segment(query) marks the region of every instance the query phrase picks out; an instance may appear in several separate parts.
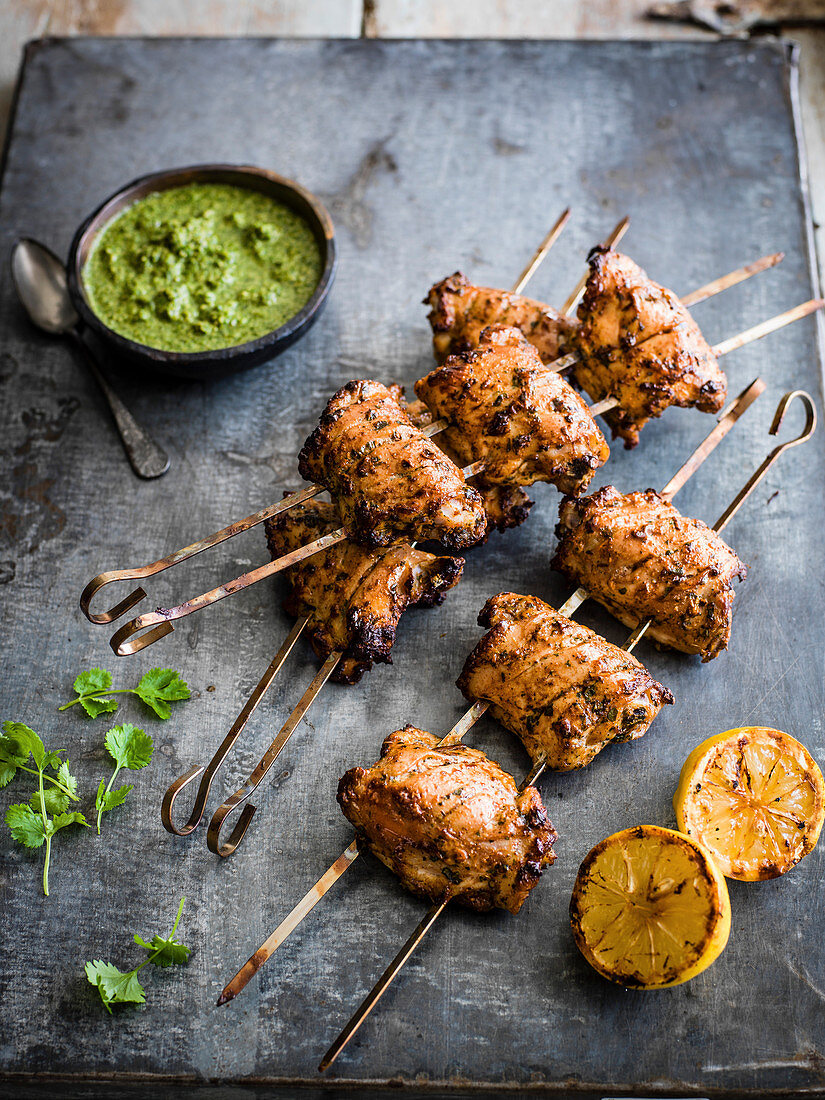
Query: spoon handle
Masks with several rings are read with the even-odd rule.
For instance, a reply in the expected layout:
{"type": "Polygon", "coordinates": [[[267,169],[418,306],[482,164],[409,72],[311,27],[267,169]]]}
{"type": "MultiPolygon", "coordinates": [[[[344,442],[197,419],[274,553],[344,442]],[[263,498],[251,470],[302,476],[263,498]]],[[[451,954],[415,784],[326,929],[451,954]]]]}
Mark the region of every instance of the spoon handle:
{"type": "Polygon", "coordinates": [[[141,478],[150,479],[160,477],[169,469],[170,459],[166,453],[137,422],[105,378],[93,354],[77,330],[72,330],[71,335],[76,346],[83,355],[108,403],[128,459],[135,473],[141,478]]]}

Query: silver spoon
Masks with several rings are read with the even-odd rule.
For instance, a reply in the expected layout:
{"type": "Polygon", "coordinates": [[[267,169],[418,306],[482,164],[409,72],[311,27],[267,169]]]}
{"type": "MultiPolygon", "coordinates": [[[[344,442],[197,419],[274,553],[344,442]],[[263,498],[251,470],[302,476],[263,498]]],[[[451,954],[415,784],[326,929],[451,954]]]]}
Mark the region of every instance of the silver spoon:
{"type": "Polygon", "coordinates": [[[68,291],[65,267],[56,255],[43,245],[31,239],[21,238],[14,246],[11,259],[12,278],[19,297],[33,323],[50,334],[68,337],[83,354],[108,403],[129,461],[135,473],[145,479],[157,478],[168,470],[170,463],[169,457],[137,422],[106,380],[80,333],[80,319],[74,308],[68,291]]]}

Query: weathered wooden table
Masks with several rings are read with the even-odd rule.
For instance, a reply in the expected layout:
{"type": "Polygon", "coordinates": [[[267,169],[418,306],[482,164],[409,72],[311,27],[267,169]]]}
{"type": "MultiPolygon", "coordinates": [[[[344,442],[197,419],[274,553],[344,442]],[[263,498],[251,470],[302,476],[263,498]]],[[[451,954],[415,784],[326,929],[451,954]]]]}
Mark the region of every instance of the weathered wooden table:
{"type": "MultiPolygon", "coordinates": [[[[707,337],[716,341],[810,296],[814,288],[792,110],[789,53],[777,43],[642,44],[79,40],[47,42],[28,51],[0,199],[0,371],[3,381],[2,716],[27,721],[69,752],[88,798],[106,767],[100,745],[108,722],[55,711],[80,668],[103,663],[127,686],[153,664],[177,666],[197,694],[166,723],[145,719],[160,751],[102,837],[75,834],[56,844],[51,898],[38,896],[38,861],[2,836],[3,1010],[0,1089],[7,1095],[111,1095],[115,1085],[141,1095],[177,1095],[186,1084],[209,1097],[246,1086],[252,1095],[316,1093],[316,1061],[424,910],[380,866],[364,858],[232,1006],[212,1007],[223,983],[351,838],[333,795],[344,768],[374,759],[384,734],[406,722],[445,731],[463,709],[453,681],[479,634],[475,616],[490,593],[513,588],[560,602],[569,589],[548,570],[558,494],[542,486],[528,523],[469,556],[464,580],[441,609],[406,616],[391,667],[374,670],[358,688],[329,687],[280,760],[244,847],[225,863],[206,853],[203,835],[174,840],[161,829],[157,804],[171,778],[210,755],[289,627],[270,583],[186,622],[164,643],[129,661],[111,657],[107,629],[88,625],[76,607],[82,584],[100,569],[144,562],[251,511],[297,483],[295,455],[331,391],[353,376],[412,382],[432,362],[421,297],[432,281],[459,266],[483,282],[509,285],[562,206],[573,204],[573,221],[532,284],[535,294],[559,303],[580,274],[584,253],[626,211],[634,218],[625,246],[656,278],[685,291],[768,250],[786,250],[782,267],[696,308],[707,337]],[[137,413],[172,451],[173,470],[157,483],[138,483],[124,461],[93,386],[65,347],[35,333],[23,318],[8,277],[8,248],[25,232],[64,252],[80,218],[127,177],[165,166],[214,159],[265,164],[299,179],[327,200],[338,230],[342,266],[327,313],[305,340],[273,364],[211,386],[167,383],[122,371],[117,381],[137,413]],[[84,960],[99,956],[132,966],[131,933],[164,929],[182,892],[188,896],[181,935],[195,949],[188,968],[151,975],[147,1008],[107,1016],[81,973],[84,960]]],[[[519,917],[448,912],[317,1093],[378,1090],[392,1082],[412,1093],[724,1095],[824,1094],[823,847],[781,881],[732,887],[733,937],[721,960],[689,985],[656,995],[626,992],[596,977],[575,951],[565,917],[575,871],[588,848],[611,831],[637,822],[673,823],[670,801],[683,756],[707,734],[757,721],[796,733],[822,761],[825,434],[772,471],[728,535],[753,572],[739,591],[732,648],[709,667],[641,645],[639,655],[678,698],[640,743],[608,749],[586,772],[546,778],[541,787],[559,834],[558,859],[519,917]]],[[[768,391],[681,494],[680,508],[711,521],[772,444],[766,433],[780,394],[801,385],[822,401],[815,320],[809,319],[726,360],[733,393],[762,373],[768,391]]],[[[709,417],[672,410],[631,454],[616,448],[602,477],[625,489],[661,484],[709,429],[709,417]]],[[[236,789],[311,677],[315,661],[300,647],[252,723],[214,796],[236,789]]],[[[259,531],[151,585],[153,602],[202,590],[266,556],[259,531]]],[[[527,760],[512,738],[487,719],[470,739],[520,775],[527,760]]],[[[581,618],[617,641],[625,632],[590,605],[581,618]]],[[[138,704],[125,703],[118,719],[144,721],[138,704]]]]}

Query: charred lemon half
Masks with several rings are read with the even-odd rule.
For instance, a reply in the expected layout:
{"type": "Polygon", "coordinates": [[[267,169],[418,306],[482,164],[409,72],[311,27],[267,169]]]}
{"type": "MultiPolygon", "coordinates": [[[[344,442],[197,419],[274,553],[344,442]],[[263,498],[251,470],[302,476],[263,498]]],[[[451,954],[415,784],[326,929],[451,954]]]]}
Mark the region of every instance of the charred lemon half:
{"type": "Polygon", "coordinates": [[[725,880],[705,848],[687,835],[657,826],[644,825],[614,833],[591,850],[579,869],[571,900],[570,915],[574,940],[585,958],[601,976],[630,988],[650,990],[681,984],[702,972],[717,958],[726,945],[730,930],[730,903],[725,880]]]}
{"type": "Polygon", "coordinates": [[[772,879],[788,871],[815,847],[825,816],[825,791],[821,771],[805,747],[786,733],[765,727],[741,727],[711,737],[698,746],[685,761],[674,798],[674,808],[680,829],[706,846],[722,872],[732,878],[748,881],[772,879]]]}

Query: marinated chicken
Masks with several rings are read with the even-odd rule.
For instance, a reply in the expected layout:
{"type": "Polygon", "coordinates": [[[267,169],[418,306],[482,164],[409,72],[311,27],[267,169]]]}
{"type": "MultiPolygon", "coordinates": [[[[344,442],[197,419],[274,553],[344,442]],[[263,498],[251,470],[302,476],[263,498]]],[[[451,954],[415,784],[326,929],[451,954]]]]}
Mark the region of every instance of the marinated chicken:
{"type": "MultiPolygon", "coordinates": [[[[487,537],[494,530],[501,532],[518,526],[525,521],[534,502],[523,489],[517,486],[495,484],[487,482],[483,473],[473,476],[473,484],[481,496],[487,517],[487,537]]],[[[432,423],[434,418],[422,401],[416,400],[406,404],[406,410],[416,425],[422,428],[432,423]]],[[[439,447],[457,464],[462,460],[451,449],[446,438],[447,432],[440,432],[433,438],[439,447]]]]}
{"type": "Polygon", "coordinates": [[[660,417],[668,406],[695,407],[704,412],[717,412],[723,405],[727,390],[726,377],[692,317],[673,292],[653,282],[631,259],[613,250],[598,246],[589,255],[590,272],[584,296],[578,310],[579,325],[574,340],[580,359],[570,370],[575,382],[595,401],[614,396],[620,405],[604,415],[615,435],[623,439],[628,449],[637,445],[640,431],[651,417],[660,417]]]}
{"type": "MultiPolygon", "coordinates": [[[[442,602],[447,592],[460,580],[465,562],[457,557],[436,557],[400,540],[386,547],[368,550],[346,540],[289,568],[284,575],[291,589],[283,605],[286,613],[296,618],[308,616],[307,637],[321,661],[338,649],[345,654],[331,678],[339,683],[356,684],[375,662],[389,663],[399,621],[407,607],[431,607],[442,602]]],[[[337,528],[341,522],[333,504],[312,500],[266,521],[267,541],[273,560],[337,528]]]]}
{"type": "Polygon", "coordinates": [[[301,476],[328,489],[336,502],[348,537],[367,547],[386,546],[400,537],[437,541],[450,550],[462,550],[482,541],[486,528],[485,508],[477,491],[467,484],[459,468],[415,426],[400,404],[401,392],[397,386],[390,389],[375,381],[358,380],[348,383],[330,399],[315,431],[310,435],[298,457],[301,476]]]}
{"type": "Polygon", "coordinates": [[[371,767],[350,769],[339,782],[338,800],[346,817],[355,826],[359,838],[414,894],[436,902],[449,894],[451,899],[481,912],[496,907],[517,913],[543,872],[556,859],[552,846],[557,838],[535,786],[519,792],[514,779],[483,753],[460,744],[439,747],[435,736],[409,725],[391,734],[384,742],[379,760],[371,767]]]}
{"type": "Polygon", "coordinates": [[[623,495],[609,485],[587,498],[563,501],[557,531],[560,541],[551,565],[576,584],[585,586],[590,594],[626,625],[634,627],[647,620],[653,620],[646,634],[666,646],[710,660],[729,645],[734,594],[732,581],[746,577],[747,569],[719,535],[700,521],[682,516],[674,506],[653,490],[623,495]]]}
{"type": "Polygon", "coordinates": [[[423,303],[432,306],[428,316],[433,332],[434,355],[440,364],[449,356],[477,348],[483,330],[493,324],[518,328],[537,350],[545,364],[563,355],[575,324],[544,303],[499,289],[474,286],[459,271],[431,288],[423,303]]]}
{"type": "Polygon", "coordinates": [[[477,350],[456,355],[415,383],[416,392],[436,418],[445,418],[451,426],[446,430],[447,444],[465,465],[480,460],[485,463],[484,478],[488,484],[523,486],[540,480],[552,482],[566,494],[577,494],[586,488],[598,468],[608,459],[609,448],[583,401],[560,374],[544,367],[536,350],[517,329],[495,326],[482,333],[477,350]]]}
{"type": "Polygon", "coordinates": [[[534,762],[546,757],[549,768],[566,771],[584,767],[610,742],[623,742],[642,737],[663,705],[674,702],[671,693],[654,679],[634,657],[587,628],[567,618],[536,597],[505,593],[490,598],[479,616],[480,625],[491,628],[468,657],[457,683],[467,700],[490,702],[493,716],[521,739],[534,762]]]}

